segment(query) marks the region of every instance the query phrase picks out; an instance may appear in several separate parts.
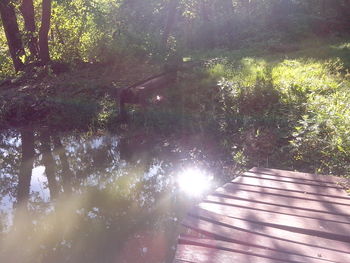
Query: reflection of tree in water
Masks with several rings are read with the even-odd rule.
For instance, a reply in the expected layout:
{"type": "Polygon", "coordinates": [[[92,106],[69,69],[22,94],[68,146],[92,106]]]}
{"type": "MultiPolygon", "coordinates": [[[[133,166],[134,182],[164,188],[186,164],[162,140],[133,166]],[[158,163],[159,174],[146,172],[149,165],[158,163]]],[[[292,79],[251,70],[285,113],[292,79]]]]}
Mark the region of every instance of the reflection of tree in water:
{"type": "Polygon", "coordinates": [[[173,143],[168,140],[140,135],[122,139],[117,136],[86,136],[50,134],[46,131],[42,130],[38,132],[23,131],[2,136],[1,151],[7,153],[0,171],[10,181],[6,184],[1,184],[2,197],[9,195],[15,196],[18,177],[23,186],[18,187],[18,202],[23,206],[17,206],[15,225],[11,227],[8,233],[2,232],[0,255],[9,262],[129,262],[138,262],[163,262],[170,259],[172,254],[172,245],[176,239],[179,219],[184,211],[185,199],[176,194],[173,178],[178,168],[196,158],[195,151],[182,151],[178,143],[173,143]],[[45,175],[48,180],[44,188],[49,189],[51,199],[56,199],[51,204],[32,191],[28,192],[33,163],[36,167],[45,165],[45,175]],[[18,253],[18,242],[23,241],[23,249],[18,253]],[[162,252],[158,251],[163,246],[162,252]]]}
{"type": "Polygon", "coordinates": [[[42,163],[45,167],[45,172],[48,182],[48,187],[50,192],[50,196],[51,200],[54,200],[58,198],[59,192],[58,183],[56,180],[56,163],[52,154],[51,143],[51,137],[48,132],[49,131],[41,131],[40,134],[41,153],[42,157],[42,163]]]}
{"type": "Polygon", "coordinates": [[[11,175],[17,174],[20,166],[20,157],[21,155],[20,146],[21,148],[19,134],[13,131],[8,131],[0,134],[0,177],[1,181],[0,186],[0,201],[6,196],[15,196],[16,187],[17,183],[17,178],[11,175]]]}
{"type": "Polygon", "coordinates": [[[35,151],[34,148],[34,135],[33,131],[26,130],[22,130],[21,133],[21,163],[18,175],[18,183],[17,198],[17,202],[20,206],[22,203],[26,204],[29,198],[31,176],[33,167],[35,151]]]}
{"type": "Polygon", "coordinates": [[[64,192],[68,194],[71,194],[73,189],[72,188],[72,183],[74,180],[74,175],[69,166],[69,164],[64,146],[62,145],[61,140],[58,136],[53,136],[54,151],[57,156],[58,154],[60,164],[61,166],[61,175],[63,186],[64,192]]]}

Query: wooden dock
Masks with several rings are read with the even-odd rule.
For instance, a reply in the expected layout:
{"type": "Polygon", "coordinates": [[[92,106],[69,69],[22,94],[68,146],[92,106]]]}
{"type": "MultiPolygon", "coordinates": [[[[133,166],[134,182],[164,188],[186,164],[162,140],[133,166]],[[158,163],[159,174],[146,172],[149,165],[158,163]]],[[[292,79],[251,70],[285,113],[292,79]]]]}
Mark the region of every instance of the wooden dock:
{"type": "Polygon", "coordinates": [[[183,222],[185,229],[184,233],[179,238],[174,262],[179,263],[189,262],[242,263],[328,263],[332,262],[343,263],[350,263],[350,197],[345,190],[349,185],[349,181],[337,177],[317,175],[261,168],[253,168],[208,196],[198,205],[189,212],[183,222]]]}

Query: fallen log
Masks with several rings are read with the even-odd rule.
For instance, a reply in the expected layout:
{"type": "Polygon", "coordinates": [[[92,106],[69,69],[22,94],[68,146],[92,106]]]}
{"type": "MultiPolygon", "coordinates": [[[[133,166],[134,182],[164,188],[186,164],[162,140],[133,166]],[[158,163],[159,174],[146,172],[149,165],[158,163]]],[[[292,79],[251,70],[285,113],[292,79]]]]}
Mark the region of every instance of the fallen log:
{"type": "Polygon", "coordinates": [[[119,99],[120,121],[127,121],[127,114],[125,106],[127,104],[133,104],[145,106],[149,103],[148,99],[150,94],[152,94],[154,91],[166,88],[177,81],[177,76],[178,72],[190,70],[197,66],[203,65],[205,61],[191,61],[187,62],[182,62],[180,66],[178,65],[173,66],[172,68],[160,74],[153,76],[141,81],[136,83],[131,86],[120,89],[117,96],[119,99]]]}

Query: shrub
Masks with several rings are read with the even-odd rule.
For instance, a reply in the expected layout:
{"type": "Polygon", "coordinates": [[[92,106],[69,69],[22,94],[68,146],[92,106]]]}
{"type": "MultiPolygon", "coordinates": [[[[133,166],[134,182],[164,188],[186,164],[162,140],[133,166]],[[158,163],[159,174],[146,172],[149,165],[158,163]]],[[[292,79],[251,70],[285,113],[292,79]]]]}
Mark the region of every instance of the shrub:
{"type": "Polygon", "coordinates": [[[308,103],[307,113],[299,123],[293,134],[294,138],[291,143],[294,150],[294,158],[302,164],[307,165],[319,172],[338,174],[350,174],[350,168],[350,85],[346,90],[340,90],[329,96],[315,95],[308,103]]]}

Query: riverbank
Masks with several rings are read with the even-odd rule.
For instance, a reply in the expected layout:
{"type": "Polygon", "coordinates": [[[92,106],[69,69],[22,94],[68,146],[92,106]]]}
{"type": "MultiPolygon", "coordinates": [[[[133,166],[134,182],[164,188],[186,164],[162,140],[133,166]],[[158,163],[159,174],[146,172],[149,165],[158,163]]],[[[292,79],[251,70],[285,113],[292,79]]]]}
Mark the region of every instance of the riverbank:
{"type": "Polygon", "coordinates": [[[200,135],[216,142],[216,147],[222,149],[232,161],[244,166],[255,165],[273,166],[277,168],[303,170],[307,172],[321,172],[342,175],[348,174],[350,170],[349,160],[350,148],[347,131],[350,127],[349,101],[350,87],[349,83],[350,51],[349,40],[345,38],[331,40],[315,39],[292,45],[284,44],[251,47],[246,49],[200,51],[183,60],[206,61],[190,70],[180,72],[174,85],[154,94],[160,101],[151,101],[146,105],[128,105],[127,110],[129,122],[123,125],[118,121],[119,113],[117,90],[161,72],[162,66],[154,62],[144,61],[137,63],[137,59],[119,64],[85,64],[57,76],[47,68],[20,82],[1,87],[1,104],[0,121],[2,129],[32,126],[62,132],[75,130],[96,132],[100,130],[133,134],[141,133],[168,137],[181,137],[185,135],[200,135]]]}

